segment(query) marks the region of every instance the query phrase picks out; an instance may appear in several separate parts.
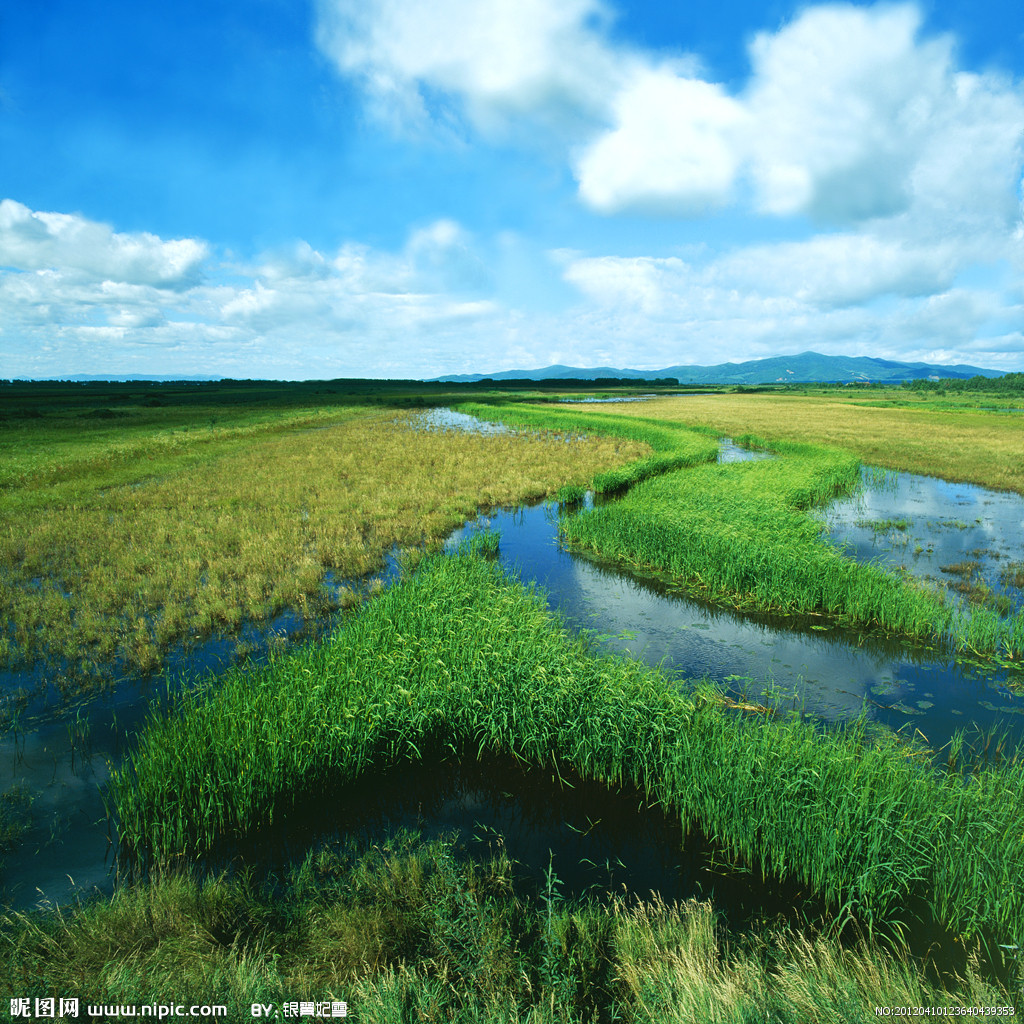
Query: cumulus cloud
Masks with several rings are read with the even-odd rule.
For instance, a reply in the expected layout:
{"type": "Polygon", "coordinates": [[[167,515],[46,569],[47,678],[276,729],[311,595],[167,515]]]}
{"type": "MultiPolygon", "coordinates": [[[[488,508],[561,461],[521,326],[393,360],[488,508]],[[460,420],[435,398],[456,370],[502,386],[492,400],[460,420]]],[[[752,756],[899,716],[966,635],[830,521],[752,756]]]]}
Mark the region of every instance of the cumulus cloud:
{"type": "Polygon", "coordinates": [[[677,258],[619,257],[578,258],[565,264],[565,277],[597,302],[629,305],[652,312],[684,305],[711,309],[719,300],[736,309],[742,295],[759,303],[777,299],[818,311],[867,303],[889,295],[912,298],[931,295],[951,287],[961,263],[959,250],[953,246],[913,246],[858,233],[820,235],[804,241],[746,246],[695,267],[677,258]]]}
{"type": "Polygon", "coordinates": [[[564,128],[580,119],[602,115],[608,97],[632,59],[625,50],[607,46],[601,28],[609,13],[599,0],[386,0],[320,0],[316,41],[342,72],[360,81],[379,117],[403,127],[465,119],[478,130],[501,130],[508,120],[525,114],[564,128]]]}
{"type": "Polygon", "coordinates": [[[849,224],[909,214],[919,228],[935,216],[965,229],[981,220],[1004,227],[1016,217],[1021,168],[1020,128],[1024,121],[1024,94],[1019,85],[994,74],[969,74],[956,69],[952,39],[922,37],[920,10],[908,4],[867,8],[845,4],[828,4],[805,9],[779,31],[759,33],[750,44],[751,75],[743,90],[731,97],[719,85],[651,68],[625,87],[614,100],[615,124],[591,142],[574,164],[582,199],[603,212],[643,209],[688,213],[723,204],[736,194],[739,181],[748,181],[754,210],[771,215],[805,214],[824,224],[849,224]]]}
{"type": "Polygon", "coordinates": [[[580,324],[588,323],[592,338],[629,337],[650,368],[688,362],[704,363],[811,349],[826,352],[879,355],[899,359],[930,359],[929,352],[945,351],[945,361],[964,362],[971,351],[984,352],[987,366],[1009,368],[1007,352],[1013,351],[1011,324],[1020,323],[1021,307],[1007,290],[957,285],[955,248],[906,247],[855,234],[817,237],[802,243],[745,247],[703,262],[666,258],[562,255],[563,275],[586,299],[576,311],[580,324]]]}
{"type": "Polygon", "coordinates": [[[74,214],[33,211],[11,198],[0,201],[0,265],[35,271],[51,270],[77,279],[94,281],[109,280],[169,289],[185,288],[198,282],[202,265],[208,254],[207,245],[194,239],[163,240],[149,233],[116,233],[108,226],[74,214]]]}
{"type": "Polygon", "coordinates": [[[370,5],[351,0],[320,0],[318,41],[343,73],[359,80],[379,113],[396,120],[442,123],[455,117],[487,131],[513,115],[552,125],[575,125],[568,150],[583,203],[603,213],[700,214],[744,196],[757,212],[778,216],[807,215],[823,223],[845,225],[914,213],[918,228],[937,215],[963,224],[1017,217],[1024,96],[1019,84],[992,73],[969,74],[957,69],[953,39],[925,34],[917,5],[828,3],[805,8],[779,30],[757,34],[749,44],[750,76],[735,94],[699,76],[695,59],[671,61],[612,40],[606,30],[610,13],[593,0],[381,0],[370,5]]]}
{"type": "MultiPolygon", "coordinates": [[[[8,244],[0,274],[0,376],[84,372],[221,372],[232,376],[315,377],[362,375],[402,377],[538,366],[557,361],[580,365],[614,365],[653,369],[684,362],[705,363],[806,349],[926,359],[943,352],[946,359],[1011,369],[1023,349],[1019,325],[1024,319],[1017,267],[1020,243],[1012,238],[999,252],[1004,268],[983,285],[962,280],[965,251],[962,240],[912,241],[897,232],[841,232],[773,245],[750,245],[719,253],[695,249],[683,257],[592,255],[567,249],[532,258],[536,273],[558,280],[568,299],[531,306],[529,293],[504,287],[503,273],[519,274],[515,260],[507,271],[487,253],[502,250],[502,240],[489,246],[456,221],[440,220],[411,229],[403,246],[387,251],[349,241],[325,251],[301,242],[243,265],[206,259],[194,284],[172,287],[143,280],[112,229],[84,222],[82,234],[98,240],[88,259],[42,234],[41,249],[8,244]]],[[[20,222],[36,223],[36,215],[15,210],[20,222]]]]}
{"type": "Polygon", "coordinates": [[[628,208],[654,214],[684,214],[703,212],[726,204],[730,200],[739,164],[739,144],[747,119],[743,107],[716,85],[694,78],[682,77],[670,67],[642,70],[623,88],[613,101],[614,127],[585,148],[575,164],[581,199],[595,209],[608,214],[628,208]]]}
{"type": "Polygon", "coordinates": [[[434,347],[471,356],[479,349],[478,330],[499,311],[487,293],[492,283],[472,237],[461,225],[446,219],[416,228],[396,253],[347,242],[332,252],[321,252],[302,242],[247,265],[211,264],[205,244],[196,241],[190,250],[204,254],[203,276],[181,259],[175,246],[152,236],[126,236],[78,216],[36,213],[10,200],[0,210],[15,228],[0,232],[0,375],[73,373],[108,369],[191,373],[221,371],[231,374],[291,377],[372,374],[402,376],[430,372],[437,362],[419,362],[419,351],[434,347]]]}
{"type": "Polygon", "coordinates": [[[911,200],[911,172],[928,138],[942,127],[943,109],[950,103],[951,44],[948,39],[918,41],[921,18],[916,8],[908,5],[862,8],[844,4],[831,4],[807,9],[776,33],[758,33],[751,45],[752,76],[743,100],[752,118],[747,148],[761,208],[773,213],[808,212],[829,219],[860,219],[891,215],[905,209],[911,200]]]}

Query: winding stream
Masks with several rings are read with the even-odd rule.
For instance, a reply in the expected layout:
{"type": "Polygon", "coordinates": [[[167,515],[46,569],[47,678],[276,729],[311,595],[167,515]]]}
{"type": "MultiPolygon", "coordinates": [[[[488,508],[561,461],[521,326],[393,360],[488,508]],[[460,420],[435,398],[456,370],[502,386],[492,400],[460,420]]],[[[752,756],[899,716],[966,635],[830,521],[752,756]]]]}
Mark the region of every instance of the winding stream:
{"type": "MultiPolygon", "coordinates": [[[[875,636],[724,610],[692,600],[662,580],[569,554],[559,542],[558,521],[563,512],[552,502],[533,507],[491,512],[457,530],[446,543],[452,548],[479,529],[499,529],[501,564],[545,589],[548,602],[573,628],[591,631],[603,647],[636,657],[682,678],[709,677],[749,700],[798,709],[832,723],[864,714],[880,727],[921,733],[937,749],[959,730],[1003,730],[1016,742],[1024,728],[1024,698],[1013,693],[1003,673],[979,672],[926,648],[914,648],[875,636]]],[[[505,832],[511,854],[529,865],[551,849],[573,891],[592,885],[624,886],[641,895],[655,887],[670,899],[714,889],[692,851],[664,838],[673,826],[638,810],[636,794],[578,804],[583,817],[567,827],[571,812],[548,789],[528,781],[498,787],[486,769],[449,765],[417,771],[399,787],[379,785],[361,799],[368,834],[396,824],[460,831],[466,841],[491,828],[505,832]],[[579,837],[598,818],[614,823],[581,848],[579,837]],[[579,873],[584,848],[590,861],[629,868],[579,873]],[[421,794],[409,806],[393,794],[421,794]]],[[[110,838],[100,791],[125,742],[141,725],[159,688],[151,682],[124,680],[71,715],[51,690],[33,719],[0,736],[0,792],[18,784],[35,795],[29,841],[5,858],[2,878],[9,906],[26,907],[44,899],[62,903],[79,891],[112,887],[110,838]]],[[[888,476],[822,513],[831,537],[855,558],[880,560],[921,576],[943,577],[941,566],[975,560],[979,581],[1021,607],[1021,591],[1000,581],[1002,567],[1024,559],[1024,499],[905,474],[888,476]],[[907,525],[877,529],[888,520],[907,520],[907,525]]],[[[294,616],[284,615],[258,633],[251,629],[238,640],[218,638],[174,656],[165,675],[198,674],[225,666],[242,639],[259,655],[277,635],[299,627],[294,616]]],[[[447,410],[434,410],[421,417],[424,429],[508,430],[447,410]]],[[[0,676],[0,692],[8,694],[39,681],[39,673],[0,676]]],[[[719,459],[725,462],[767,457],[724,441],[719,459]]],[[[356,828],[352,802],[340,801],[331,828],[356,828]]],[[[384,585],[398,574],[391,558],[377,579],[384,585]]]]}

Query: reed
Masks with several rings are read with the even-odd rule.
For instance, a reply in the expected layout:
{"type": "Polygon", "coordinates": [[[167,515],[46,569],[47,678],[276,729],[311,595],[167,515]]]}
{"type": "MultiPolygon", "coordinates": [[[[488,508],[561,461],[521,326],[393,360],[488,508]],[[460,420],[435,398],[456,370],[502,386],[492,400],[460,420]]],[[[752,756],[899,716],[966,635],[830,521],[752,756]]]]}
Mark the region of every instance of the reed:
{"type": "Polygon", "coordinates": [[[644,454],[645,446],[623,439],[558,440],[539,433],[494,437],[417,430],[408,414],[352,407],[271,411],[242,408],[211,426],[172,420],[177,425],[134,423],[63,437],[57,456],[32,442],[36,429],[49,438],[57,428],[33,425],[19,457],[21,473],[0,491],[0,604],[7,614],[0,635],[0,668],[45,660],[71,675],[103,677],[113,662],[134,671],[153,671],[170,648],[213,633],[235,633],[243,622],[264,622],[289,606],[308,619],[327,613],[347,599],[323,585],[328,570],[340,581],[380,568],[389,549],[438,546],[448,533],[482,508],[548,497],[575,475],[605,472],[644,454]]]}
{"type": "Polygon", "coordinates": [[[534,407],[521,403],[460,403],[457,409],[481,419],[499,421],[513,426],[552,431],[568,438],[594,434],[621,438],[649,446],[653,453],[619,467],[595,474],[589,480],[589,487],[599,494],[614,493],[643,480],[671,470],[714,460],[717,455],[718,445],[713,433],[704,429],[692,429],[646,417],[633,416],[611,419],[598,413],[590,414],[577,411],[560,411],[549,406],[534,407]]]}
{"type": "Polygon", "coordinates": [[[352,844],[316,851],[272,886],[245,874],[204,880],[181,874],[123,886],[113,897],[59,912],[12,915],[0,922],[0,989],[25,998],[75,992],[83,1003],[165,1003],[169,991],[182,1003],[225,1003],[231,1021],[251,1020],[252,1003],[280,1005],[293,999],[346,1001],[350,1020],[388,1024],[400,1021],[556,1024],[603,1021],[645,1024],[770,1021],[844,1022],[876,1020],[875,1006],[929,1006],[947,1012],[1013,1005],[1012,992],[983,976],[968,958],[957,979],[939,983],[902,951],[862,942],[846,948],[826,937],[773,929],[760,936],[728,936],[708,903],[628,905],[619,899],[602,906],[561,899],[556,886],[537,893],[520,886],[513,864],[500,854],[480,863],[466,863],[448,838],[424,842],[403,833],[369,850],[352,844]]]}
{"type": "MultiPolygon", "coordinates": [[[[865,464],[966,482],[1024,494],[1024,465],[1018,455],[1024,448],[1024,417],[1002,411],[984,411],[939,401],[915,399],[908,401],[909,393],[902,389],[890,392],[894,401],[835,392],[691,395],[658,398],[644,404],[644,415],[692,427],[705,427],[730,437],[750,431],[773,440],[788,440],[839,448],[857,455],[865,464]]],[[[606,406],[600,415],[629,416],[628,406],[606,406]]],[[[1019,396],[1012,401],[1019,409],[1019,396]]]]}
{"type": "Polygon", "coordinates": [[[564,431],[598,430],[616,435],[646,437],[662,462],[656,467],[636,463],[616,472],[637,484],[620,500],[585,513],[562,518],[560,528],[571,548],[665,573],[702,598],[735,607],[789,615],[812,615],[857,628],[873,628],[1007,665],[1024,658],[1024,613],[1008,617],[1009,602],[983,601],[971,611],[946,603],[940,591],[872,564],[857,564],[821,538],[822,524],[807,512],[860,484],[860,461],[849,451],[745,433],[734,438],[739,445],[774,452],[774,459],[738,464],[707,464],[714,445],[711,427],[685,428],[664,421],[609,412],[581,414],[574,410],[519,406],[473,406],[473,411],[511,422],[541,424],[564,431]]]}
{"type": "Polygon", "coordinates": [[[283,822],[299,797],[344,784],[367,770],[446,751],[509,752],[533,764],[567,764],[584,777],[610,785],[636,785],[690,827],[715,838],[736,862],[798,881],[869,928],[899,920],[914,900],[958,934],[1013,944],[1024,940],[1024,885],[1019,874],[1024,818],[1024,766],[982,768],[966,786],[959,773],[939,774],[895,741],[870,740],[858,726],[827,735],[801,720],[766,721],[727,710],[717,690],[681,688],[646,666],[615,657],[599,657],[552,618],[539,595],[506,578],[497,565],[466,554],[427,560],[413,577],[354,614],[336,635],[252,672],[231,671],[219,685],[187,692],[171,714],[156,714],[127,765],[112,774],[108,798],[119,825],[122,856],[150,863],[181,864],[283,822]]]}

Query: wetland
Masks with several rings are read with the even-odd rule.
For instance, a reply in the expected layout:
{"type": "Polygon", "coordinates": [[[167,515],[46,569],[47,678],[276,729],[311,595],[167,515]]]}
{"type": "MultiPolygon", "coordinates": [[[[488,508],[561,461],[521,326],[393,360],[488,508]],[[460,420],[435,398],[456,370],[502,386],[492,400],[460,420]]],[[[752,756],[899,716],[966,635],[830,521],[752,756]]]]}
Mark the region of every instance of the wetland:
{"type": "Polygon", "coordinates": [[[118,423],[66,395],[5,422],[4,642],[6,947],[13,972],[140,1000],[187,959],[196,997],[215,975],[241,1006],[272,993],[361,999],[361,1019],[490,1019],[481,1008],[500,997],[537,1020],[693,1020],[702,999],[761,1015],[809,1005],[827,1020],[838,972],[862,1009],[903,998],[963,1005],[1017,990],[1014,948],[1021,937],[1019,715],[1021,496],[903,473],[900,445],[889,445],[888,475],[864,469],[854,447],[792,436],[792,413],[766,425],[765,401],[817,403],[819,419],[836,422],[834,396],[755,396],[744,427],[737,395],[692,395],[564,407],[439,389],[249,391],[164,390],[158,409],[128,393],[118,423]],[[103,922],[135,937],[87,969],[86,941],[103,922]],[[782,983],[799,962],[812,995],[782,983]],[[181,924],[155,927],[157,904],[181,924]],[[41,892],[65,910],[31,909],[41,892]],[[725,977],[748,979],[726,997],[725,977]]]}

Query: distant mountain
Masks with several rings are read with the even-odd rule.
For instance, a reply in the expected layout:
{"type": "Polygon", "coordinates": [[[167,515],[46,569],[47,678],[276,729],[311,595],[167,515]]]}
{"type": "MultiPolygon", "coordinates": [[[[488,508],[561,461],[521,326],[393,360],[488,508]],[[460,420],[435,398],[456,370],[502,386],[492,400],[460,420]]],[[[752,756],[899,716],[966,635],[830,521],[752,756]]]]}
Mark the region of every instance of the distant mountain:
{"type": "Polygon", "coordinates": [[[869,357],[830,356],[806,351],[798,355],[773,357],[737,363],[727,363],[708,366],[682,364],[655,370],[644,371],[606,367],[586,368],[555,365],[536,370],[515,370],[486,374],[447,375],[431,379],[436,381],[467,382],[520,379],[535,380],[618,378],[643,379],[676,378],[681,385],[750,385],[774,383],[793,383],[870,382],[893,383],[925,378],[967,379],[974,376],[999,377],[1004,372],[961,364],[953,365],[928,364],[923,362],[907,363],[869,357]]]}

